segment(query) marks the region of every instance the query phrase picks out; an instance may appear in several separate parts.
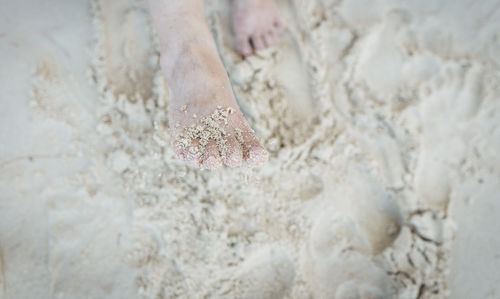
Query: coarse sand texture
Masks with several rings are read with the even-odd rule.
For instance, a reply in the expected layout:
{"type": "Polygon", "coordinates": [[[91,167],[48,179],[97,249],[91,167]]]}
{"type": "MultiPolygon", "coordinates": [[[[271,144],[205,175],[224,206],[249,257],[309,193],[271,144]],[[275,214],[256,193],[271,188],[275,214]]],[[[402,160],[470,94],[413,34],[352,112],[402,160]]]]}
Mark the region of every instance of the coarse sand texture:
{"type": "MultiPolygon", "coordinates": [[[[270,157],[261,167],[223,167],[215,171],[199,169],[176,157],[176,148],[193,157],[203,155],[208,142],[215,142],[224,159],[231,159],[223,139],[231,107],[218,107],[212,114],[199,118],[199,123],[183,130],[174,143],[169,133],[169,87],[159,67],[159,46],[146,4],[143,0],[91,0],[88,13],[89,55],[78,58],[87,71],[85,79],[68,74],[70,52],[53,52],[33,60],[28,113],[42,132],[22,141],[33,148],[30,158],[16,160],[14,155],[0,158],[0,191],[7,200],[0,200],[0,298],[257,298],[379,299],[500,298],[492,280],[500,279],[498,255],[498,216],[500,212],[500,7],[499,1],[294,0],[277,2],[287,31],[276,46],[243,59],[237,54],[230,19],[230,0],[206,0],[206,16],[242,112],[270,157]],[[41,165],[39,170],[29,171],[26,165],[41,165]],[[49,164],[60,161],[57,174],[49,164]],[[486,278],[473,277],[483,270],[486,278]],[[196,138],[200,147],[190,148],[196,138]]],[[[45,41],[57,49],[61,40],[45,41]]],[[[79,36],[65,37],[70,43],[79,36]]]]}

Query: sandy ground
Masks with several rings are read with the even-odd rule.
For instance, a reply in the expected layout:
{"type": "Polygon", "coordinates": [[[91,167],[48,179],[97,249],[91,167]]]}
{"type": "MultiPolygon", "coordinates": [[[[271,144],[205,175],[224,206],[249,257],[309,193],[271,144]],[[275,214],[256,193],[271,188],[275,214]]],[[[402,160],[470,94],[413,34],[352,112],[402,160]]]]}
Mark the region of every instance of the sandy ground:
{"type": "Polygon", "coordinates": [[[158,68],[157,42],[144,2],[128,0],[84,1],[22,1],[3,1],[0,22],[0,91],[0,298],[467,298],[500,298],[500,87],[500,1],[486,1],[296,0],[279,3],[288,31],[279,45],[244,61],[235,53],[228,23],[228,1],[207,1],[207,17],[243,112],[271,155],[269,163],[258,169],[225,169],[215,172],[192,169],[175,159],[167,133],[168,88],[158,68]]]}

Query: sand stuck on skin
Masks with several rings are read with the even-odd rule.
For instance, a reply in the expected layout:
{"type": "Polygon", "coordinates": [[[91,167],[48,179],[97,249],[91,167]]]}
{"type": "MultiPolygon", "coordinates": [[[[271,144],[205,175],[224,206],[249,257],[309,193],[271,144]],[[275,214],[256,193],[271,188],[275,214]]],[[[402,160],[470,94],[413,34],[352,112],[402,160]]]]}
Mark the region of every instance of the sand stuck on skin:
{"type": "MultiPolygon", "coordinates": [[[[218,105],[217,109],[210,114],[201,118],[197,123],[193,123],[185,128],[181,128],[181,133],[175,138],[174,145],[178,154],[181,159],[195,164],[195,166],[208,154],[207,147],[210,141],[214,141],[217,148],[217,154],[225,161],[234,157],[227,145],[227,138],[231,137],[231,133],[228,132],[228,117],[234,112],[233,108],[229,107],[224,108],[218,105]]],[[[234,131],[235,136],[244,157],[249,157],[248,149],[245,145],[243,138],[243,131],[237,127],[234,131]]],[[[185,104],[180,109],[187,113],[187,108],[185,104]]],[[[193,118],[197,118],[197,114],[193,114],[193,118]]]]}
{"type": "MultiPolygon", "coordinates": [[[[498,298],[500,274],[498,219],[500,211],[500,50],[498,1],[468,1],[317,0],[277,1],[288,30],[278,45],[243,60],[235,51],[229,20],[230,1],[206,1],[207,18],[243,114],[269,154],[269,161],[259,168],[225,168],[215,171],[200,170],[177,158],[168,133],[170,93],[159,67],[158,43],[145,2],[137,0],[96,0],[88,2],[60,1],[53,7],[35,3],[31,7],[14,1],[2,13],[0,37],[4,66],[1,71],[2,92],[0,169],[0,298],[483,298],[498,298]]],[[[187,147],[194,138],[204,147],[211,140],[223,141],[226,106],[219,109],[196,126],[185,130],[181,145],[187,147]]]]}

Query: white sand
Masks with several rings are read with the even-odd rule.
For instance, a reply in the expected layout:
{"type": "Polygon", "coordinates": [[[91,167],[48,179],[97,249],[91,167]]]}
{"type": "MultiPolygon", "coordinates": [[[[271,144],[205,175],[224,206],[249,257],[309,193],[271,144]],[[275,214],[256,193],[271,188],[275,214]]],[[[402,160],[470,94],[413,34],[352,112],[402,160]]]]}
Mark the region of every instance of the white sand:
{"type": "Polygon", "coordinates": [[[500,298],[500,56],[500,1],[295,0],[281,3],[282,13],[289,30],[279,45],[243,61],[234,53],[228,22],[228,1],[208,1],[207,16],[243,112],[271,155],[269,163],[258,169],[225,169],[215,172],[196,170],[177,160],[166,136],[168,89],[158,68],[158,52],[147,9],[140,0],[106,0],[86,2],[54,0],[46,1],[11,1],[2,5],[0,24],[0,89],[0,298],[282,298],[500,298]]]}

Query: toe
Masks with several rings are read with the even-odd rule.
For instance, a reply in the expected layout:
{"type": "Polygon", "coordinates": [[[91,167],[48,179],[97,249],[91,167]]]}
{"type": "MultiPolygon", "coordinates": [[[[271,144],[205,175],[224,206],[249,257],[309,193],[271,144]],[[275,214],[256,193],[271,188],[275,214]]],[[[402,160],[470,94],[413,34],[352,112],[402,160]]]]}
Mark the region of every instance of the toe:
{"type": "Polygon", "coordinates": [[[222,163],[221,162],[220,155],[216,144],[214,140],[210,140],[206,147],[202,163],[203,168],[205,168],[211,170],[216,169],[220,167],[222,163]]]}
{"type": "Polygon", "coordinates": [[[230,167],[236,167],[240,166],[243,160],[243,154],[240,146],[235,137],[229,137],[226,142],[226,144],[227,148],[223,158],[226,165],[230,167]]]}
{"type": "Polygon", "coordinates": [[[179,141],[175,141],[177,142],[174,142],[174,150],[178,158],[182,160],[182,161],[186,161],[186,156],[184,152],[184,149],[179,141]]]}
{"type": "Polygon", "coordinates": [[[243,145],[245,149],[244,155],[244,159],[248,164],[252,166],[256,166],[261,164],[267,161],[268,157],[268,153],[262,146],[257,139],[254,133],[249,131],[241,133],[241,138],[243,142],[243,145]]]}
{"type": "Polygon", "coordinates": [[[264,40],[261,35],[254,35],[253,37],[252,35],[252,40],[255,51],[259,51],[265,48],[264,40]]]}
{"type": "Polygon", "coordinates": [[[188,146],[183,146],[181,155],[182,159],[183,160],[187,162],[196,167],[200,167],[201,147],[199,143],[199,140],[196,139],[191,142],[188,146]]]}
{"type": "Polygon", "coordinates": [[[237,44],[237,49],[240,54],[244,56],[247,56],[252,54],[252,48],[250,44],[250,38],[249,36],[245,36],[243,37],[238,39],[237,44]]]}
{"type": "Polygon", "coordinates": [[[275,42],[274,33],[275,32],[271,31],[269,33],[264,36],[264,40],[267,47],[271,47],[275,42]]]}
{"type": "Polygon", "coordinates": [[[283,24],[280,20],[276,20],[273,22],[273,26],[278,34],[280,34],[285,30],[285,26],[283,24]]]}
{"type": "Polygon", "coordinates": [[[247,162],[251,165],[256,166],[262,164],[268,160],[268,153],[262,146],[258,145],[259,146],[254,146],[249,149],[248,151],[248,155],[247,162]]]}

